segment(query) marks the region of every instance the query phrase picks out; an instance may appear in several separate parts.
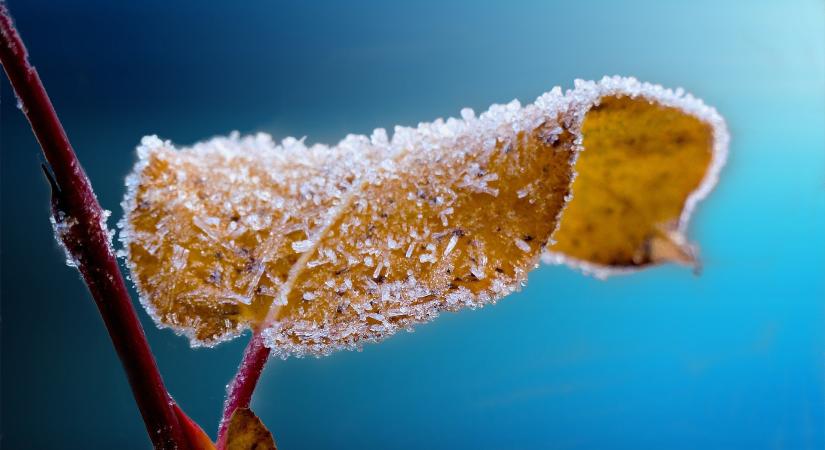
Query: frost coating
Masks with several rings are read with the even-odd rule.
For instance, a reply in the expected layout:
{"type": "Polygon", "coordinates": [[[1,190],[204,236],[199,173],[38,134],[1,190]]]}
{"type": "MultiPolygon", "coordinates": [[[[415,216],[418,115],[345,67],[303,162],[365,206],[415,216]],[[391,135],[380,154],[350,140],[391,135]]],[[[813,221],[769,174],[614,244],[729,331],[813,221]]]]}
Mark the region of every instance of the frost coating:
{"type": "Polygon", "coordinates": [[[65,261],[66,265],[73,268],[79,268],[79,263],[67,248],[65,243],[67,239],[71,239],[71,228],[78,225],[78,221],[73,217],[68,216],[63,212],[58,210],[54,214],[50,216],[50,222],[52,226],[56,241],[64,252],[66,258],[65,261]]]}
{"type": "MultiPolygon", "coordinates": [[[[292,137],[277,144],[267,135],[221,137],[180,150],[152,135],[143,139],[134,173],[129,178],[120,238],[142,302],[157,323],[189,337],[193,346],[214,345],[252,327],[264,327],[267,344],[280,356],[322,355],[341,348],[356,348],[364,342],[378,340],[436,317],[440,311],[483,306],[519,289],[543,252],[545,261],[586,265],[545,251],[552,240],[562,209],[571,196],[572,166],[581,147],[581,124],[587,111],[604,95],[640,96],[680,108],[715,124],[717,149],[708,178],[714,180],[724,160],[727,136],[718,114],[691,97],[625,78],[606,78],[598,83],[580,82],[564,96],[558,87],[523,108],[518,101],[495,106],[478,116],[470,109],[461,110],[461,119],[441,119],[412,128],[396,127],[391,140],[383,129],[376,130],[370,138],[351,135],[334,147],[308,146],[292,137]]],[[[683,222],[696,201],[710,189],[708,180],[690,197],[683,222]]]]}
{"type": "MultiPolygon", "coordinates": [[[[80,268],[80,261],[72,254],[67,245],[77,245],[76,238],[72,234],[72,229],[80,224],[77,218],[68,215],[61,210],[55,209],[49,219],[51,223],[55,238],[58,244],[64,252],[66,257],[65,264],[70,267],[75,268],[80,268]]],[[[98,222],[101,229],[105,234],[105,240],[107,251],[111,252],[113,247],[112,242],[115,232],[114,230],[108,228],[107,220],[111,215],[111,211],[103,209],[101,212],[98,222]]]]}

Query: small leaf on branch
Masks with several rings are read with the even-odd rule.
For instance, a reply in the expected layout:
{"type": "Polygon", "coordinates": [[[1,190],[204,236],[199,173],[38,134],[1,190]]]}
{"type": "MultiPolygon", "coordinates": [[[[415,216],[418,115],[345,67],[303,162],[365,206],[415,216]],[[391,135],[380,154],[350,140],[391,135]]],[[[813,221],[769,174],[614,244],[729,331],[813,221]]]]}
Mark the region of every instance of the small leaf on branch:
{"type": "Polygon", "coordinates": [[[274,440],[272,435],[259,418],[249,408],[238,408],[233,414],[227,430],[227,441],[225,450],[277,450],[274,440]]]}

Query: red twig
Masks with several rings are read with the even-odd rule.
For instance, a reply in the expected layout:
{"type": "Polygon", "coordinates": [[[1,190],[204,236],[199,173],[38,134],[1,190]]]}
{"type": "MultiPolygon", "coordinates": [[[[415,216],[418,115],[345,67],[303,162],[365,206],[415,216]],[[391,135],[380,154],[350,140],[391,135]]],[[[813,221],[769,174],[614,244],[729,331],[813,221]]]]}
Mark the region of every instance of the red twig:
{"type": "Polygon", "coordinates": [[[226,443],[226,433],[228,425],[233,413],[239,408],[248,408],[253,393],[270,353],[270,349],[264,345],[263,335],[255,331],[245,350],[237,373],[228,388],[223,413],[218,432],[217,449],[224,450],[226,443]]]}
{"type": "Polygon", "coordinates": [[[0,60],[52,171],[46,173],[52,186],[52,206],[58,237],[63,242],[69,255],[75,262],[92,295],[122,363],[152,442],[157,449],[188,448],[177,417],[140,323],[133,307],[111,246],[103,211],[95,196],[90,183],[73,150],[35,69],[30,65],[25,47],[13,24],[5,3],[0,3],[0,60]]]}

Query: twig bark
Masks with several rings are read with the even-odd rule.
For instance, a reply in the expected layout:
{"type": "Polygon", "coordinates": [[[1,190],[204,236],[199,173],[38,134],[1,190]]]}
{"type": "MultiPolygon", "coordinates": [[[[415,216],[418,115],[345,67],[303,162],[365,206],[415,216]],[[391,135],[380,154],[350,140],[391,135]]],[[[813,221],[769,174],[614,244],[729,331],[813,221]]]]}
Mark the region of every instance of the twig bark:
{"type": "Polygon", "coordinates": [[[266,362],[270,354],[270,349],[265,346],[262,333],[255,331],[244,352],[238,371],[228,387],[222,418],[219,427],[217,443],[217,449],[222,450],[226,447],[227,429],[233,414],[238,408],[248,408],[254,391],[266,362]]]}
{"type": "Polygon", "coordinates": [[[72,148],[36,70],[30,65],[25,47],[15,27],[4,2],[0,2],[0,60],[19,100],[20,106],[27,118],[50,166],[46,171],[53,189],[52,196],[53,218],[58,237],[66,248],[69,257],[77,266],[92,295],[122,363],[152,442],[157,449],[186,449],[188,445],[173,408],[173,403],[166,389],[131,301],[112,249],[104,212],[97,200],[90,183],[72,148]]]}

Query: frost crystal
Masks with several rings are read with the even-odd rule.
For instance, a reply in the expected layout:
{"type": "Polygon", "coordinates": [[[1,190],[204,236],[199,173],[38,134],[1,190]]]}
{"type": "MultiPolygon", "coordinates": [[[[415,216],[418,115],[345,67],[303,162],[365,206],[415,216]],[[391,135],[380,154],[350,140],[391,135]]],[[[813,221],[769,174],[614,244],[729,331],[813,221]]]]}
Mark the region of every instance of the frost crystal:
{"type": "Polygon", "coordinates": [[[453,234],[450,239],[445,249],[444,250],[444,256],[448,256],[452,251],[455,247],[458,241],[458,236],[454,234],[453,234]]]}
{"type": "Polygon", "coordinates": [[[525,252],[529,252],[531,251],[531,247],[530,246],[527,242],[522,239],[518,238],[514,239],[515,244],[521,251],[525,252]]]}
{"type": "Polygon", "coordinates": [[[173,268],[176,270],[181,270],[185,268],[187,264],[187,259],[189,254],[188,250],[178,245],[173,244],[173,251],[171,263],[173,268]]]}
{"type": "Polygon", "coordinates": [[[580,144],[586,148],[576,166],[578,176],[572,188],[575,198],[567,209],[559,230],[542,258],[547,263],[570,265],[602,278],[612,274],[629,273],[651,264],[669,261],[694,264],[693,248],[683,240],[688,223],[696,204],[711,191],[727,158],[729,137],[725,121],[716,110],[681,89],[671,90],[631,78],[605,77],[599,82],[576,80],[574,89],[566,93],[570,103],[570,131],[581,136],[580,144]]]}
{"type": "Polygon", "coordinates": [[[291,246],[294,251],[298,253],[303,253],[307,251],[312,248],[313,242],[310,240],[303,240],[299,241],[292,242],[291,246]]]}
{"type": "Polygon", "coordinates": [[[50,216],[50,220],[55,236],[56,241],[64,252],[66,258],[65,262],[67,266],[74,268],[78,267],[79,263],[67,248],[65,243],[67,239],[71,239],[71,228],[78,224],[77,220],[64,214],[62,211],[57,211],[54,215],[50,216]]]}

